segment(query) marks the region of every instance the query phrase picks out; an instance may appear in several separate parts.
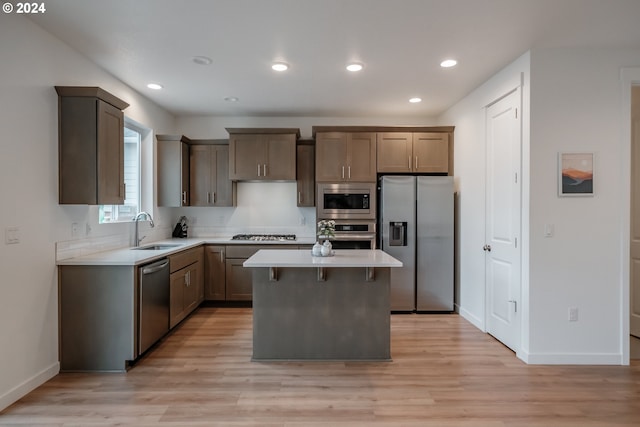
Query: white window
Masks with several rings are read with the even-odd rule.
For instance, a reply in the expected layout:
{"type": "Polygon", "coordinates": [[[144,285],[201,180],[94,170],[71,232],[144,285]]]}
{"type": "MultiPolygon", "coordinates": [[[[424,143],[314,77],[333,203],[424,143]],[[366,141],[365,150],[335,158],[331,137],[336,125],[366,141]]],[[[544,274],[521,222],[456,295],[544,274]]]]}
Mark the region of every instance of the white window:
{"type": "Polygon", "coordinates": [[[141,209],[141,157],[142,135],[145,130],[125,121],[124,134],[124,180],[126,188],[124,205],[103,205],[99,206],[99,223],[108,223],[132,221],[135,216],[141,209]]]}

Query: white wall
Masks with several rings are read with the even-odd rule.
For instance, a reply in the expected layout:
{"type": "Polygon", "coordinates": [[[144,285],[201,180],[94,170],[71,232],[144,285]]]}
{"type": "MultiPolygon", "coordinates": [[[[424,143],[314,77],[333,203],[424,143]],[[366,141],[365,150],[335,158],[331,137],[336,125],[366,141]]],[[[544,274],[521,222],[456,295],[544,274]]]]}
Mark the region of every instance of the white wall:
{"type": "MultiPolygon", "coordinates": [[[[238,183],[238,202],[236,208],[183,208],[175,209],[176,215],[186,215],[189,220],[190,232],[195,236],[206,236],[247,232],[266,233],[290,232],[303,237],[313,237],[315,233],[315,208],[296,208],[296,183],[238,183]]],[[[428,126],[434,123],[432,118],[403,117],[399,118],[365,117],[202,117],[179,117],[176,122],[179,133],[193,139],[209,139],[228,138],[228,133],[225,128],[277,127],[300,128],[302,138],[310,138],[312,134],[312,126],[343,125],[405,125],[428,126]]]]}
{"type": "MultiPolygon", "coordinates": [[[[20,244],[6,245],[0,240],[0,400],[1,410],[58,372],[58,320],[57,277],[55,261],[55,246],[58,241],[99,242],[128,242],[131,231],[130,224],[116,225],[97,225],[97,208],[84,206],[58,206],[57,159],[58,127],[57,96],[53,85],[82,85],[99,86],[131,104],[124,114],[160,133],[175,133],[174,118],[20,15],[0,13],[0,127],[2,131],[0,150],[0,232],[4,233],[5,227],[20,227],[20,244]],[[71,222],[82,223],[81,236],[71,237],[71,222]],[[85,237],[86,224],[90,224],[91,230],[85,237]]],[[[157,211],[159,223],[169,229],[173,220],[170,210],[157,211]]],[[[147,147],[145,155],[153,159],[153,147],[147,147]]],[[[153,171],[146,171],[146,180],[153,176],[153,171]]]]}
{"type": "Polygon", "coordinates": [[[625,121],[620,75],[622,67],[640,67],[640,50],[567,49],[536,49],[521,57],[438,118],[439,123],[455,125],[455,168],[460,207],[459,260],[459,293],[460,314],[484,330],[484,255],[478,250],[484,242],[484,108],[487,99],[500,95],[518,73],[524,72],[523,161],[523,197],[522,340],[517,355],[529,363],[603,364],[625,364],[628,356],[628,320],[625,315],[629,301],[627,286],[628,268],[625,230],[627,230],[629,141],[625,121]],[[563,198],[557,196],[557,156],[560,151],[587,151],[595,153],[595,197],[563,198]],[[568,307],[578,307],[578,322],[568,322],[568,307]],[[554,224],[554,237],[543,237],[544,224],[554,224]]]}
{"type": "Polygon", "coordinates": [[[621,67],[640,66],[640,50],[568,49],[537,49],[531,53],[531,74],[532,86],[531,109],[530,290],[530,339],[527,360],[533,363],[624,363],[622,344],[630,338],[622,335],[623,325],[629,321],[621,316],[629,302],[623,282],[623,266],[628,255],[623,249],[624,211],[629,208],[628,169],[625,165],[629,158],[628,129],[624,135],[621,128],[622,103],[620,76],[621,67]],[[557,193],[557,154],[561,151],[586,151],[595,153],[594,198],[558,198],[557,193]],[[568,323],[568,307],[578,307],[580,320],[568,323]],[[544,224],[555,224],[555,235],[551,238],[543,237],[544,224]]]}
{"type": "MultiPolygon", "coordinates": [[[[485,243],[485,107],[522,84],[523,104],[523,158],[527,158],[529,114],[528,105],[530,84],[529,79],[529,54],[525,53],[451,108],[438,118],[439,124],[455,126],[454,163],[458,208],[458,229],[456,247],[457,265],[456,304],[461,315],[479,328],[485,331],[485,256],[482,248],[485,243]]],[[[527,168],[523,165],[523,200],[527,198],[528,193],[526,180],[527,168]]],[[[526,248],[527,231],[525,214],[522,233],[523,245],[526,248]]],[[[523,250],[523,272],[526,272],[526,249],[523,250]]]]}

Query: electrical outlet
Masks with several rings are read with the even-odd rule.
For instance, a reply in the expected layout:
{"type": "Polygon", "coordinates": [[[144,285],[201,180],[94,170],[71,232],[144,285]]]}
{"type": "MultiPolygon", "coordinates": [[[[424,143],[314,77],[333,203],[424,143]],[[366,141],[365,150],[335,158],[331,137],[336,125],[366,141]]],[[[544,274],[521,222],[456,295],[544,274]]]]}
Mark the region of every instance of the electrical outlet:
{"type": "Polygon", "coordinates": [[[19,229],[18,227],[6,227],[5,230],[5,244],[17,244],[20,242],[19,229]]]}
{"type": "Polygon", "coordinates": [[[306,224],[306,218],[303,216],[302,215],[299,219],[299,225],[301,226],[305,226],[306,224]]]}
{"type": "Polygon", "coordinates": [[[574,307],[570,307],[568,311],[568,319],[570,322],[574,322],[578,321],[578,308],[574,307]]]}
{"type": "Polygon", "coordinates": [[[77,222],[73,222],[71,225],[71,233],[72,237],[77,237],[78,233],[78,224],[77,222]]]}

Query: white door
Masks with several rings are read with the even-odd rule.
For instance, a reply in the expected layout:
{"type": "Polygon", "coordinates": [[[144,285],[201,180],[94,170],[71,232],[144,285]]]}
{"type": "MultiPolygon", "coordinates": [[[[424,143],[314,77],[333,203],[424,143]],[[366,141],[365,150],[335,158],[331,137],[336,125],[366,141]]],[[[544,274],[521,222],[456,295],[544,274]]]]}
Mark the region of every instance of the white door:
{"type": "Polygon", "coordinates": [[[631,234],[630,251],[631,258],[630,265],[630,331],[631,335],[640,338],[640,86],[632,86],[631,131],[632,138],[631,145],[631,154],[632,158],[631,167],[631,221],[630,230],[631,234]]]}
{"type": "Polygon", "coordinates": [[[486,243],[484,248],[486,255],[486,318],[487,332],[515,351],[519,348],[520,336],[521,252],[519,243],[521,224],[521,188],[520,181],[521,159],[521,121],[520,117],[521,91],[518,89],[486,108],[487,178],[486,205],[486,243]]]}

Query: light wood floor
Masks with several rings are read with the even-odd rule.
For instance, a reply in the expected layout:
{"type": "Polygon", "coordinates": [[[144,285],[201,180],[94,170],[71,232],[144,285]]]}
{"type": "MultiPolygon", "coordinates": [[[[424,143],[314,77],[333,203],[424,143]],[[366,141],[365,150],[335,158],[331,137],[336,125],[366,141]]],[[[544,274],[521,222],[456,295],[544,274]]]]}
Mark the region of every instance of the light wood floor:
{"type": "Polygon", "coordinates": [[[0,414],[0,425],[59,426],[101,426],[124,425],[147,426],[434,426],[640,426],[640,364],[636,361],[630,366],[529,366],[518,360],[512,352],[456,315],[392,315],[392,362],[365,363],[311,362],[251,363],[251,310],[244,308],[201,308],[126,374],[60,374],[0,414]]]}

